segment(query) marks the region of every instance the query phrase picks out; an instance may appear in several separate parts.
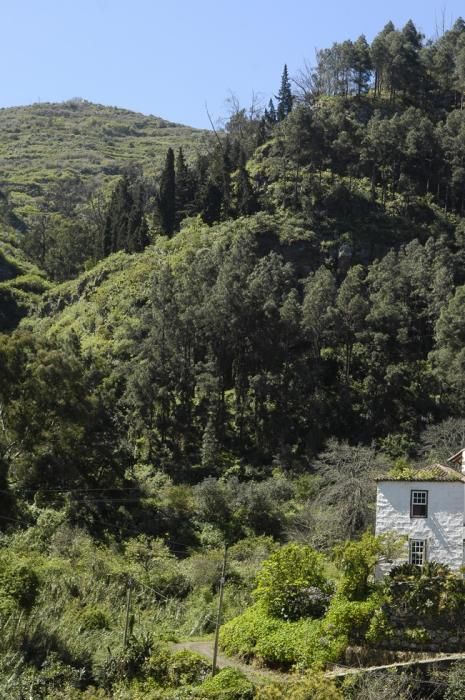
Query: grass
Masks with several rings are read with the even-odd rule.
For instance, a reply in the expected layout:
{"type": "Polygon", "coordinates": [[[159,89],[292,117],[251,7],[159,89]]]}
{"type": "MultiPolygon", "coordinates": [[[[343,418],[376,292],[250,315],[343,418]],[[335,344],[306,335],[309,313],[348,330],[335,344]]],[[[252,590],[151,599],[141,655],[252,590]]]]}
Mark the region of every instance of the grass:
{"type": "Polygon", "coordinates": [[[182,146],[188,159],[192,159],[197,151],[202,149],[209,136],[208,132],[173,123],[154,116],[148,116],[123,109],[93,104],[84,100],[75,99],[60,103],[40,103],[29,106],[0,109],[0,190],[7,191],[18,216],[27,220],[31,204],[34,209],[54,186],[59,187],[66,183],[79,181],[90,190],[110,184],[121,171],[130,164],[141,165],[147,177],[154,176],[160,169],[169,146],[176,150],[182,146]]]}

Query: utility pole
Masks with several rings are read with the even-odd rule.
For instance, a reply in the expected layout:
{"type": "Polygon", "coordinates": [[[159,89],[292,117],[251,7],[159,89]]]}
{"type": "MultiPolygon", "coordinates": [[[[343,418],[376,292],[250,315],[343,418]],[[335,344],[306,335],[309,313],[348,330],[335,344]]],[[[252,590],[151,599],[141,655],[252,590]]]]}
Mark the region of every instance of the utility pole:
{"type": "Polygon", "coordinates": [[[225,544],[222,568],[222,572],[220,581],[219,600],[217,618],[215,632],[214,646],[212,668],[212,675],[214,676],[217,671],[217,660],[218,652],[219,632],[221,624],[222,615],[223,599],[227,559],[227,544],[225,544]]]}
{"type": "Polygon", "coordinates": [[[128,637],[130,617],[131,600],[132,594],[133,583],[131,578],[129,576],[127,584],[126,606],[125,623],[123,639],[123,649],[126,649],[128,641],[128,637]]]}

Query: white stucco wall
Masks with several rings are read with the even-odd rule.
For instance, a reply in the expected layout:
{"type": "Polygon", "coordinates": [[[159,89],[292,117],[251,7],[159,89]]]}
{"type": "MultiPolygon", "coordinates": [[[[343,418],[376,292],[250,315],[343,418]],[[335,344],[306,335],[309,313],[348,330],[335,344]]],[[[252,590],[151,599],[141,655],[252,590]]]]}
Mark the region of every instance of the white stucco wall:
{"type": "MultiPolygon", "coordinates": [[[[427,559],[448,564],[452,569],[458,569],[463,565],[464,509],[465,486],[463,482],[403,481],[379,481],[377,492],[376,535],[391,532],[407,536],[408,539],[427,539],[427,559]],[[428,490],[428,518],[410,518],[410,495],[412,490],[428,490]]],[[[385,575],[393,565],[408,561],[408,544],[406,540],[404,557],[394,562],[382,562],[378,567],[378,575],[385,575]]]]}

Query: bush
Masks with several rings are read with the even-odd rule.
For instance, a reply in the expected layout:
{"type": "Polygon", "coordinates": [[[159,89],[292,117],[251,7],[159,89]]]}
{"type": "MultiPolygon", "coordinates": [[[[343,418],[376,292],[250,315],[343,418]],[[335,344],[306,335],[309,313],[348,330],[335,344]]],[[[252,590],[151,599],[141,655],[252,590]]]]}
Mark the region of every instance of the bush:
{"type": "Polygon", "coordinates": [[[36,573],[31,567],[25,564],[16,562],[7,562],[4,557],[0,563],[0,611],[10,611],[16,607],[28,611],[31,609],[36,599],[39,589],[39,581],[36,573]]]}
{"type": "Polygon", "coordinates": [[[369,594],[371,589],[369,581],[380,555],[384,552],[386,545],[382,538],[374,536],[366,531],[359,541],[348,541],[334,548],[335,557],[343,573],[338,589],[339,593],[350,600],[364,600],[369,594]]]}
{"type": "Polygon", "coordinates": [[[150,656],[145,665],[145,672],[148,677],[161,685],[167,685],[168,673],[170,665],[170,661],[173,653],[166,647],[159,644],[153,648],[150,656]]]}
{"type": "Polygon", "coordinates": [[[323,673],[315,673],[285,685],[271,684],[258,689],[256,696],[256,700],[343,700],[343,695],[334,682],[324,677],[323,673]]]}
{"type": "Polygon", "coordinates": [[[124,680],[130,680],[144,674],[146,664],[150,659],[153,646],[153,642],[150,636],[139,638],[133,637],[125,650],[117,656],[113,656],[107,659],[98,672],[98,678],[103,688],[109,690],[114,683],[124,680]]]}
{"type": "Polygon", "coordinates": [[[434,562],[428,562],[422,568],[406,564],[393,568],[384,582],[385,595],[388,601],[386,608],[387,617],[400,617],[414,625],[416,619],[421,618],[424,624],[444,627],[461,619],[465,613],[465,581],[453,573],[448,566],[434,562]]]}
{"type": "Polygon", "coordinates": [[[228,654],[233,655],[238,655],[247,659],[253,657],[256,652],[256,647],[258,640],[268,636],[280,627],[280,620],[267,616],[261,604],[256,604],[249,608],[240,616],[235,618],[222,626],[221,630],[220,639],[221,648],[228,654]]]}
{"type": "Polygon", "coordinates": [[[323,557],[308,546],[295,544],[290,544],[281,548],[265,561],[262,568],[257,577],[256,599],[263,604],[268,614],[275,617],[290,620],[296,620],[304,616],[319,617],[323,614],[327,606],[333,589],[331,583],[325,578],[323,563],[323,557]]]}
{"type": "Polygon", "coordinates": [[[355,601],[349,600],[338,593],[332,600],[328,611],[324,621],[324,629],[329,632],[338,635],[346,635],[350,643],[357,643],[362,642],[373,618],[377,610],[380,610],[381,600],[380,595],[374,594],[365,601],[355,601]]]}
{"type": "Polygon", "coordinates": [[[205,680],[211,669],[210,663],[201,655],[189,650],[183,650],[173,654],[169,660],[168,671],[168,676],[169,684],[176,687],[188,685],[198,684],[205,680]]]}
{"type": "Polygon", "coordinates": [[[81,613],[81,624],[80,629],[89,631],[94,630],[104,630],[110,628],[110,620],[108,614],[100,608],[94,607],[88,607],[81,613]]]}
{"type": "Polygon", "coordinates": [[[465,665],[458,663],[453,665],[447,674],[447,688],[444,695],[444,700],[462,700],[465,696],[465,665]]]}
{"type": "Polygon", "coordinates": [[[272,666],[287,668],[297,664],[307,667],[315,662],[336,661],[344,651],[348,642],[347,637],[334,633],[328,634],[320,620],[306,619],[292,622],[270,617],[260,605],[256,604],[241,615],[223,626],[221,634],[221,645],[227,654],[237,654],[247,658],[255,657],[272,666]]]}
{"type": "Polygon", "coordinates": [[[214,676],[207,679],[199,689],[198,693],[202,700],[213,698],[216,700],[251,700],[254,696],[254,687],[244,674],[237,670],[232,668],[225,668],[214,676]]]}

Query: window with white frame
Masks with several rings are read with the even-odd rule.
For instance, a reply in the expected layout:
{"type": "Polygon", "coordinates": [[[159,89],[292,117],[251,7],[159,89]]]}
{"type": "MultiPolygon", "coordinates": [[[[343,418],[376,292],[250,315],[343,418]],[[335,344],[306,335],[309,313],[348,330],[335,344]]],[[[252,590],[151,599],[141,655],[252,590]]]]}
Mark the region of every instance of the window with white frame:
{"type": "Polygon", "coordinates": [[[411,490],[410,509],[410,518],[426,518],[428,514],[428,491],[424,490],[411,490]]]}
{"type": "Polygon", "coordinates": [[[419,539],[411,539],[409,542],[409,563],[418,566],[423,566],[426,560],[426,541],[419,539]]]}

